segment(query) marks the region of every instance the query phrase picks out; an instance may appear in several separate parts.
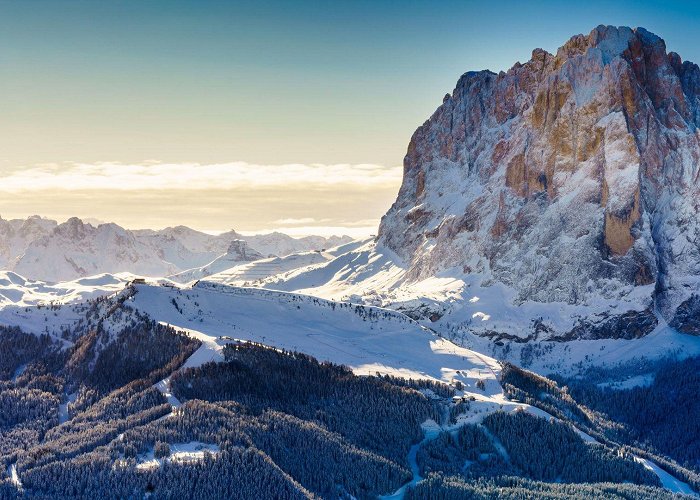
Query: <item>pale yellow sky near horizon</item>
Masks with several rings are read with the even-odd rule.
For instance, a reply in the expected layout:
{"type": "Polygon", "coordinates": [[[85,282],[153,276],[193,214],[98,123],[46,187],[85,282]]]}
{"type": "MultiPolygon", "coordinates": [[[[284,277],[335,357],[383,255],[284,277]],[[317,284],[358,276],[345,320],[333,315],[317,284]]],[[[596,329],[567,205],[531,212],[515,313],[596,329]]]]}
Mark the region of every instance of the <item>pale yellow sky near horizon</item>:
{"type": "Polygon", "coordinates": [[[535,47],[554,52],[574,34],[588,33],[599,24],[643,26],[665,38],[668,48],[690,61],[700,60],[696,36],[700,6],[684,5],[682,9],[637,2],[561,2],[546,0],[535,10],[526,2],[423,1],[285,2],[134,0],[111,2],[76,0],[45,0],[0,2],[0,96],[0,216],[13,219],[37,214],[61,220],[74,216],[112,221],[129,228],[183,225],[209,231],[267,231],[279,228],[293,234],[342,231],[357,236],[374,233],[379,219],[392,205],[401,181],[401,164],[412,134],[438,107],[465,71],[488,69],[497,72],[529,60],[535,47]]]}
{"type": "Polygon", "coordinates": [[[281,231],[293,236],[346,234],[357,238],[376,234],[379,220],[394,200],[401,182],[402,168],[367,164],[310,164],[262,165],[240,162],[210,164],[150,162],[128,164],[115,162],[45,164],[28,168],[16,168],[0,173],[0,216],[7,219],[38,215],[62,221],[74,216],[116,223],[130,229],[148,228],[157,229],[169,226],[184,225],[203,231],[214,233],[230,230],[251,233],[281,231]]]}

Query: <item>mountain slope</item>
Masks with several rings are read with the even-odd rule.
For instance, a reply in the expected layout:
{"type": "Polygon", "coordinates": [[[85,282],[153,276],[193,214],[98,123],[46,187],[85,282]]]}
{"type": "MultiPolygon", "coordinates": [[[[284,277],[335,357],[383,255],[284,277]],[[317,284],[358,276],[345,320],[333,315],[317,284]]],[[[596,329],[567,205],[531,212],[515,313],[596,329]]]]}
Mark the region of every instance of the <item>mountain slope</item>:
{"type": "Polygon", "coordinates": [[[0,217],[0,268],[5,269],[11,269],[14,265],[17,258],[22,255],[31,242],[36,240],[50,233],[58,224],[54,221],[36,216],[33,216],[26,219],[21,219],[5,220],[0,217]]]}
{"type": "Polygon", "coordinates": [[[368,243],[368,240],[356,240],[324,251],[320,250],[309,252],[300,252],[281,257],[273,257],[236,265],[206,277],[206,281],[222,284],[241,286],[262,286],[272,281],[283,280],[288,277],[292,277],[303,271],[307,272],[317,268],[341,255],[343,255],[368,243]]]}
{"type": "MultiPolygon", "coordinates": [[[[88,491],[104,495],[106,490],[166,493],[182,481],[204,480],[220,496],[227,484],[245,485],[272,465],[297,487],[328,496],[339,487],[353,494],[373,496],[394,491],[399,497],[435,469],[468,480],[504,475],[533,480],[531,487],[577,494],[621,491],[639,498],[665,498],[660,486],[687,492],[700,483],[695,472],[657,454],[638,459],[618,441],[596,442],[616,427],[588,413],[550,381],[531,375],[509,378],[502,388],[502,367],[495,360],[451,343],[398,312],[295,294],[201,283],[193,287],[135,283],[114,295],[89,302],[73,302],[67,306],[21,307],[25,317],[12,319],[13,305],[0,308],[4,322],[40,326],[28,335],[19,329],[0,328],[1,346],[22,346],[19,358],[4,361],[0,391],[5,407],[0,458],[7,477],[0,476],[0,492],[12,498],[22,493],[71,496],[71,486],[79,476],[88,491]],[[249,470],[244,467],[243,449],[267,457],[249,470]],[[566,408],[572,409],[571,422],[589,426],[593,436],[567,423],[566,408]],[[574,483],[613,482],[592,488],[574,483]],[[574,462],[559,460],[561,456],[577,456],[574,462]],[[538,383],[552,394],[545,398],[538,383]]],[[[257,491],[276,488],[265,483],[257,491]]]]}
{"type": "Polygon", "coordinates": [[[171,279],[178,282],[185,283],[206,277],[231,268],[237,265],[253,262],[264,258],[263,255],[248,246],[246,242],[242,240],[235,240],[230,243],[226,253],[220,256],[205,266],[188,270],[169,277],[171,279]]]}
{"type": "Polygon", "coordinates": [[[473,387],[480,370],[483,378],[494,379],[499,365],[494,361],[462,348],[436,336],[402,314],[387,310],[326,301],[314,297],[263,290],[231,287],[201,282],[191,289],[175,289],[164,287],[138,285],[131,305],[151,317],[182,329],[194,330],[221,344],[221,335],[264,343],[276,347],[304,352],[320,359],[346,365],[359,374],[381,373],[407,377],[449,381],[454,377],[473,387]],[[461,368],[464,376],[454,373],[461,368]]]}

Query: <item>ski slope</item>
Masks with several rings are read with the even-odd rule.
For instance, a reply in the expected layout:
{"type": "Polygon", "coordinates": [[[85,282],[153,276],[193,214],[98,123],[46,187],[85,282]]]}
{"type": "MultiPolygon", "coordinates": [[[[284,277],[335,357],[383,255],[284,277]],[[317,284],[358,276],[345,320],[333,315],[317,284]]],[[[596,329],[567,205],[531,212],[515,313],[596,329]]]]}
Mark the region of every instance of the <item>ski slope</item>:
{"type": "MultiPolygon", "coordinates": [[[[269,280],[282,280],[290,278],[296,275],[298,270],[308,272],[338,257],[369,243],[370,240],[357,240],[329,249],[295,253],[278,257],[273,257],[252,262],[235,265],[206,277],[206,281],[222,284],[226,284],[240,286],[263,285],[269,280]]],[[[180,282],[184,280],[175,280],[180,282]]]]}
{"type": "MultiPolygon", "coordinates": [[[[372,241],[364,241],[336,249],[331,260],[313,265],[303,266],[250,283],[265,288],[387,308],[422,317],[421,323],[459,345],[494,358],[506,360],[544,375],[555,373],[570,375],[595,366],[614,367],[628,362],[672,357],[679,358],[700,355],[700,338],[680,333],[668,327],[664,319],[658,315],[658,325],[652,332],[640,339],[612,339],[549,341],[550,336],[569,332],[580,319],[600,320],[607,315],[644,308],[651,291],[650,287],[638,287],[623,300],[594,300],[582,305],[555,302],[517,301],[515,290],[501,283],[486,280],[483,275],[466,273],[457,269],[426,277],[411,275],[405,262],[390,250],[372,241]],[[534,326],[536,320],[547,328],[537,333],[534,326]],[[506,341],[496,341],[502,335],[506,341]]],[[[224,273],[203,280],[207,282],[227,283],[224,273]]]]}
{"type": "MultiPolygon", "coordinates": [[[[283,275],[302,268],[324,263],[334,257],[326,252],[314,252],[295,254],[283,257],[275,257],[237,264],[226,269],[220,269],[211,275],[201,276],[210,282],[240,286],[246,286],[250,284],[263,283],[272,276],[283,275]]],[[[175,279],[175,281],[184,282],[192,280],[175,279]]]]}
{"type": "Polygon", "coordinates": [[[404,315],[385,309],[328,301],[309,296],[249,288],[240,288],[202,282],[193,288],[176,288],[153,285],[137,285],[135,294],[128,304],[157,320],[188,331],[205,343],[186,364],[192,366],[219,358],[222,345],[235,339],[257,342],[274,347],[303,352],[320,360],[346,365],[359,375],[379,374],[418,379],[427,379],[449,383],[458,380],[474,391],[477,380],[485,380],[487,394],[496,395],[502,393],[496,378],[500,368],[495,360],[458,346],[438,336],[404,315]]]}

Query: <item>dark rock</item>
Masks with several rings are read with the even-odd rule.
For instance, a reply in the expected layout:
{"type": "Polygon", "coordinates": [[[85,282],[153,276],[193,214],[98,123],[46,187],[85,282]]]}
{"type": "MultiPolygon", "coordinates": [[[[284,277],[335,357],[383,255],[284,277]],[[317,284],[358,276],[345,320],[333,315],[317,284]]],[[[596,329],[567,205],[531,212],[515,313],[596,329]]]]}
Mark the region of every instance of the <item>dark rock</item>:
{"type": "Polygon", "coordinates": [[[607,315],[599,322],[593,322],[589,320],[580,321],[571,331],[564,335],[550,338],[550,340],[561,341],[567,341],[579,339],[589,340],[608,339],[624,339],[628,340],[641,338],[652,332],[658,324],[658,320],[653,311],[649,308],[642,311],[629,311],[623,314],[614,316],[607,315]]]}
{"type": "Polygon", "coordinates": [[[680,332],[683,333],[697,336],[700,335],[700,295],[694,295],[685,301],[677,308],[676,313],[669,325],[680,332]]]}

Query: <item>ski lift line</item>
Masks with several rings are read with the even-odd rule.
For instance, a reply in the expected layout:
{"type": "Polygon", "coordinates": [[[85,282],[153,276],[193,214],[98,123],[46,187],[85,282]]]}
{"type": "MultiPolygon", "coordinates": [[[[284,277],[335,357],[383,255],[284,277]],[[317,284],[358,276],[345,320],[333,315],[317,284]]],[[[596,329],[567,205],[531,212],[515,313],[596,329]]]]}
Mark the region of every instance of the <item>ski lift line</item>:
{"type": "MultiPolygon", "coordinates": [[[[322,344],[326,346],[353,357],[360,359],[366,359],[366,357],[355,354],[352,353],[339,348],[331,344],[325,342],[317,338],[316,337],[315,341],[322,344]]],[[[324,335],[320,333],[308,333],[306,334],[308,338],[324,335]]]]}

